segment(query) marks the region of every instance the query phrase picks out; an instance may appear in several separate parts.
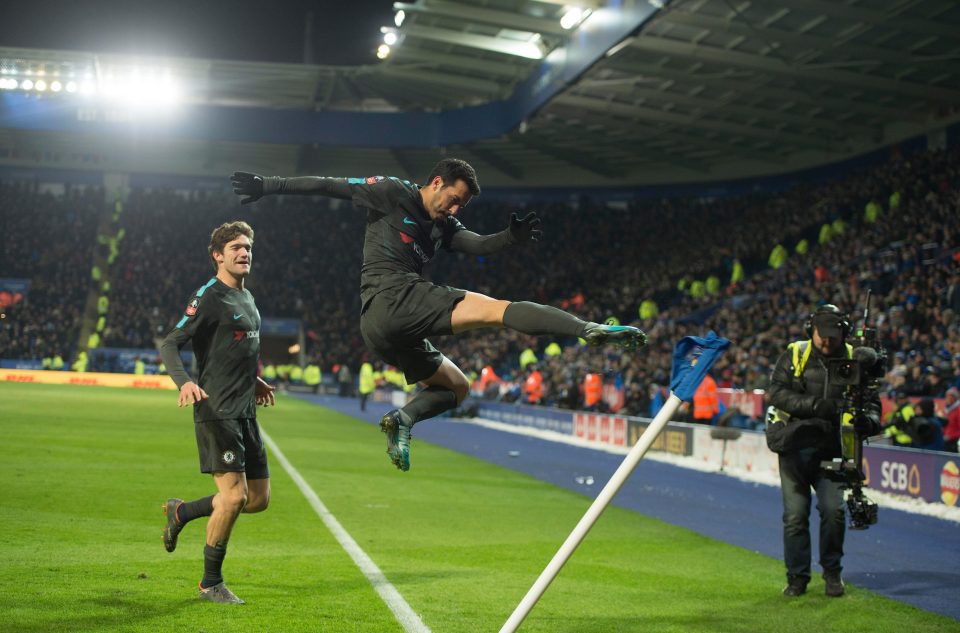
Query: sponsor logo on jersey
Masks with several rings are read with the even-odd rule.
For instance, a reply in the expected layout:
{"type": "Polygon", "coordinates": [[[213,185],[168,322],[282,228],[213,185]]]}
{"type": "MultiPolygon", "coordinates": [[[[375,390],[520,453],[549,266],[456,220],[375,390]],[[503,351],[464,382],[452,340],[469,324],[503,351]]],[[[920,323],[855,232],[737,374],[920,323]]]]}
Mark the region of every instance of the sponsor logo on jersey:
{"type": "Polygon", "coordinates": [[[372,177],[367,177],[365,180],[368,185],[372,185],[382,181],[384,180],[384,176],[370,176],[372,177]]]}
{"type": "Polygon", "coordinates": [[[416,227],[417,223],[413,220],[412,220],[408,217],[404,217],[403,219],[403,223],[406,224],[415,225],[416,227]]]}
{"type": "Polygon", "coordinates": [[[232,315],[233,320],[237,320],[241,318],[242,316],[242,314],[236,314],[236,313],[232,315]]]}
{"type": "Polygon", "coordinates": [[[401,231],[399,234],[401,239],[405,244],[409,244],[414,242],[415,238],[401,231]]]}
{"type": "Polygon", "coordinates": [[[198,297],[194,297],[188,304],[185,310],[185,314],[188,316],[193,316],[196,314],[199,304],[200,300],[198,297]]]}
{"type": "Polygon", "coordinates": [[[233,336],[234,341],[238,342],[243,340],[245,338],[259,338],[259,331],[257,330],[248,331],[242,330],[235,330],[233,336]]]}
{"type": "Polygon", "coordinates": [[[423,263],[429,263],[432,259],[426,255],[418,243],[414,243],[413,248],[414,252],[418,255],[423,263]]]}

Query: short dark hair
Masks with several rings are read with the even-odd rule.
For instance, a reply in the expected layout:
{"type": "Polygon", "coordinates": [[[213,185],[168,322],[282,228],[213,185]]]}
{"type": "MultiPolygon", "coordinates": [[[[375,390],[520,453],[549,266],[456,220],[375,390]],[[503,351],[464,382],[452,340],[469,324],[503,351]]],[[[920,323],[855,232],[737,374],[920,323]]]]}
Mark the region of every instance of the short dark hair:
{"type": "Polygon", "coordinates": [[[445,185],[452,185],[458,180],[463,180],[467,186],[472,196],[479,196],[481,191],[474,168],[464,160],[453,158],[446,158],[438,162],[431,172],[427,180],[428,184],[433,181],[435,177],[439,176],[445,185]]]}
{"type": "Polygon", "coordinates": [[[219,269],[216,261],[213,257],[214,252],[222,253],[226,244],[243,235],[249,238],[252,244],[254,237],[254,231],[250,225],[243,221],[235,221],[220,225],[212,232],[208,248],[208,252],[213,262],[215,270],[219,269]]]}

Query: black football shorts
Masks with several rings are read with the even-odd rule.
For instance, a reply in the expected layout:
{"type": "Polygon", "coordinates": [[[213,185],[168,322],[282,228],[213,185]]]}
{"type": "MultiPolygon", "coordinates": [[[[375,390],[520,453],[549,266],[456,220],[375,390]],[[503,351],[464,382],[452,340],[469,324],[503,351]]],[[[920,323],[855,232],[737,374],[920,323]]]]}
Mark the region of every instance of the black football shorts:
{"type": "Polygon", "coordinates": [[[256,418],[212,420],[194,422],[201,472],[205,473],[224,472],[245,472],[248,480],[270,478],[265,448],[256,418]]]}
{"type": "Polygon", "coordinates": [[[368,348],[385,362],[402,370],[409,385],[433,376],[443,361],[443,356],[426,338],[432,336],[452,334],[451,318],[454,306],[466,296],[466,291],[447,286],[432,284],[424,279],[397,288],[383,291],[374,296],[363,312],[361,318],[361,333],[368,348]]]}

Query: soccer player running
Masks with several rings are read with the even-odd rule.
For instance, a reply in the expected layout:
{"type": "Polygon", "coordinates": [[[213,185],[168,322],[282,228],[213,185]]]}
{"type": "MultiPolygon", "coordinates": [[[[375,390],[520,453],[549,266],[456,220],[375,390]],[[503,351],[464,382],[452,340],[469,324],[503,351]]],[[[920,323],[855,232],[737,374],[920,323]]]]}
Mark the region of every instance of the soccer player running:
{"type": "Polygon", "coordinates": [[[162,538],[166,550],[173,553],[180,532],[188,521],[208,515],[204,553],[204,573],[199,585],[201,599],[219,603],[245,603],[224,584],[222,568],[231,531],[239,514],[261,512],[267,508],[270,495],[269,473],[266,453],[256,419],[256,405],[275,405],[274,388],[258,377],[260,316],[251,293],[243,285],[251,269],[254,231],[246,222],[238,221],[221,225],[213,231],[208,249],[217,274],[193,294],[181,319],[163,341],[160,352],[170,376],[180,390],[178,406],[192,405],[201,472],[212,474],[217,494],[186,502],[173,497],[162,506],[167,519],[162,538]],[[191,339],[200,374],[195,382],[187,375],[178,351],[191,339]]]}
{"type": "Polygon", "coordinates": [[[589,323],[556,308],[525,301],[511,302],[460,289],[430,283],[421,276],[423,268],[440,249],[485,256],[515,245],[524,246],[541,238],[540,220],[534,212],[521,219],[514,213],[507,228],[495,234],[479,235],[466,229],[455,216],[481,191],[473,168],[463,160],[448,158],[437,163],[423,187],[394,177],[341,178],[323,177],[266,177],[247,172],[234,172],[232,186],[245,205],[269,194],[320,195],[351,200],[368,211],[361,272],[361,333],[368,348],[384,361],[401,369],[409,385],[420,382],[426,387],[406,405],[384,415],[379,425],[387,438],[387,452],[396,467],[406,472],[410,465],[410,430],[416,423],[456,407],[468,395],[469,383],[462,371],[427,340],[430,336],[455,334],[478,328],[505,327],[527,334],[583,337],[591,346],[609,343],[632,349],[645,344],[646,336],[639,328],[589,323]]]}

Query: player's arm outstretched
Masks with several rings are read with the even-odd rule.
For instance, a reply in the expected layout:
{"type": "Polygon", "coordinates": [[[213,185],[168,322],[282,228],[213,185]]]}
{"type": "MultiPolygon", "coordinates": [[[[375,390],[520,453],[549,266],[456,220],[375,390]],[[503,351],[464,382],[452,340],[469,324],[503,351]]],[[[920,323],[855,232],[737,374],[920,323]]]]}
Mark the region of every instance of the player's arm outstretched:
{"type": "Polygon", "coordinates": [[[348,199],[353,198],[354,190],[350,181],[355,179],[312,176],[291,177],[265,176],[248,172],[238,171],[231,176],[231,183],[235,194],[246,197],[241,200],[241,204],[248,204],[257,201],[265,195],[291,195],[320,195],[337,198],[348,199]]]}
{"type": "Polygon", "coordinates": [[[502,231],[488,235],[480,235],[465,229],[460,230],[453,234],[450,243],[450,250],[473,255],[486,255],[495,253],[514,245],[521,245],[539,241],[542,236],[540,228],[541,221],[535,212],[531,212],[521,219],[516,213],[512,214],[509,226],[502,231]]]}

